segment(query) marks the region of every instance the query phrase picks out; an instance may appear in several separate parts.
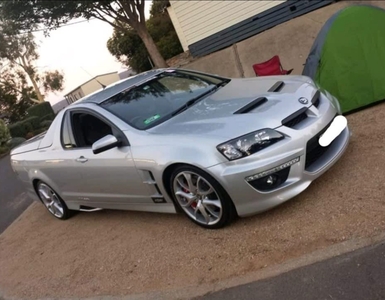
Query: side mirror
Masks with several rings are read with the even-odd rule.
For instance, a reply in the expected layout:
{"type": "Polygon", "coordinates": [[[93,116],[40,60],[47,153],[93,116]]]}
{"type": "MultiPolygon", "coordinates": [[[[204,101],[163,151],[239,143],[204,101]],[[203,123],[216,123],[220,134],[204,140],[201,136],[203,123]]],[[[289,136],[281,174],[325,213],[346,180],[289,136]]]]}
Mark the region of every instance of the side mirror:
{"type": "Polygon", "coordinates": [[[120,145],[120,143],[116,137],[110,134],[98,140],[92,145],[92,149],[94,154],[98,154],[100,153],[116,147],[120,145]]]}

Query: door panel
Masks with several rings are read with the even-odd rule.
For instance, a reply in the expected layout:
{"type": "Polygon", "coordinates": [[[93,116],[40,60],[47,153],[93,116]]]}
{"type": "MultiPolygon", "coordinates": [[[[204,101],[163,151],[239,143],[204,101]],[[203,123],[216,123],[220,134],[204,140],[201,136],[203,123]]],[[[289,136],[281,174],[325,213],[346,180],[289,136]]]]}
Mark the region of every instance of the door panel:
{"type": "Polygon", "coordinates": [[[78,164],[74,164],[73,153],[66,151],[62,149],[54,149],[52,150],[46,150],[40,151],[44,159],[44,164],[41,164],[40,171],[48,178],[47,183],[53,187],[56,186],[57,191],[60,195],[65,201],[77,201],[79,196],[73,191],[77,191],[81,185],[81,175],[78,164]]]}
{"type": "Polygon", "coordinates": [[[153,203],[148,185],[144,184],[135,167],[129,146],[124,147],[114,148],[95,155],[91,149],[85,149],[79,152],[87,161],[83,162],[79,162],[75,160],[76,164],[80,165],[79,169],[81,170],[82,183],[79,192],[90,204],[104,203],[105,208],[108,204],[127,203],[127,204],[140,203],[153,203]]]}
{"type": "Polygon", "coordinates": [[[138,172],[132,159],[131,149],[127,138],[123,132],[107,119],[93,111],[81,109],[74,109],[70,111],[68,118],[68,127],[67,148],[73,160],[74,170],[78,170],[80,176],[80,180],[72,194],[77,197],[78,201],[84,205],[93,207],[114,208],[118,205],[122,208],[131,204],[138,204],[153,203],[149,186],[143,182],[138,172]],[[92,152],[92,144],[109,134],[113,134],[121,143],[122,145],[97,154],[92,152]]]}

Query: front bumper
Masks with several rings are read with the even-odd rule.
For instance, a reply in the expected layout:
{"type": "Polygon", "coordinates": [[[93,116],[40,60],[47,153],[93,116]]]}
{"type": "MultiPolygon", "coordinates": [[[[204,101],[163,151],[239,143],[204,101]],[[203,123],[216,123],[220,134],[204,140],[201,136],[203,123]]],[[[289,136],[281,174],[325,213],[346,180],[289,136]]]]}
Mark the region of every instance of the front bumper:
{"type": "Polygon", "coordinates": [[[309,107],[308,118],[300,126],[294,129],[283,126],[276,129],[288,137],[285,140],[246,158],[213,166],[206,170],[217,179],[227,192],[233,201],[239,216],[244,217],[265,211],[277,206],[301,193],[317,178],[333,166],[344,153],[349,143],[350,131],[347,126],[325,151],[318,152],[309,148],[308,143],[314,143],[314,137],[324,130],[336,116],[337,110],[323,94],[319,107],[309,107]],[[286,181],[273,190],[264,192],[253,187],[246,181],[247,177],[273,168],[299,157],[299,161],[291,166],[286,181]]]}

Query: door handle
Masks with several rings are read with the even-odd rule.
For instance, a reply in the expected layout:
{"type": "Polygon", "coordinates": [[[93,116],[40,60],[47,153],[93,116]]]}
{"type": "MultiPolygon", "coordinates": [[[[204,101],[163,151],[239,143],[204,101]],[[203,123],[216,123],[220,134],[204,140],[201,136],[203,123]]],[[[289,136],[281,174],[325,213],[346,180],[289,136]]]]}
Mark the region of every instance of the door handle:
{"type": "Polygon", "coordinates": [[[81,156],[75,160],[78,162],[84,163],[88,161],[88,159],[83,156],[81,156]]]}

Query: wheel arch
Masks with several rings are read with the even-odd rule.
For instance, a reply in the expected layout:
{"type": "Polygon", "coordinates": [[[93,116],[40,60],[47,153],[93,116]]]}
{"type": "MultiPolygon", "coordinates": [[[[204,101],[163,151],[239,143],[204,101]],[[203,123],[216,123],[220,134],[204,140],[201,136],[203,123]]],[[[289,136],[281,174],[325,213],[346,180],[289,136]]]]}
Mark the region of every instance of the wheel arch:
{"type": "Polygon", "coordinates": [[[163,187],[167,194],[167,195],[172,201],[176,210],[180,213],[181,211],[177,205],[176,206],[175,200],[172,194],[170,184],[171,176],[173,172],[177,167],[185,165],[187,166],[191,166],[190,164],[179,162],[175,162],[177,163],[173,163],[167,166],[162,173],[162,183],[163,187]]]}
{"type": "Polygon", "coordinates": [[[42,181],[39,179],[35,178],[33,179],[32,180],[32,184],[35,191],[37,194],[37,185],[39,181],[42,181]]]}
{"type": "Polygon", "coordinates": [[[230,196],[225,187],[223,187],[221,183],[209,172],[204,168],[191,164],[182,162],[177,162],[171,164],[165,168],[162,174],[162,184],[169,197],[173,202],[175,207],[178,212],[182,212],[181,211],[177,205],[176,206],[175,200],[172,194],[171,189],[169,182],[172,174],[175,169],[176,168],[180,166],[184,166],[197,168],[211,177],[219,184],[223,191],[227,196],[230,200],[232,204],[236,214],[238,215],[233,199],[230,196]]]}
{"type": "Polygon", "coordinates": [[[49,179],[49,177],[39,170],[30,170],[29,173],[30,182],[32,182],[32,184],[33,188],[37,195],[38,195],[37,190],[37,184],[39,181],[43,182],[52,188],[65,203],[65,199],[62,196],[62,192],[58,185],[56,185],[53,181],[49,179]]]}

